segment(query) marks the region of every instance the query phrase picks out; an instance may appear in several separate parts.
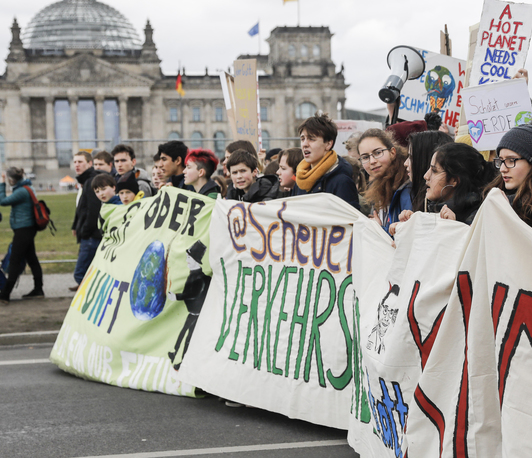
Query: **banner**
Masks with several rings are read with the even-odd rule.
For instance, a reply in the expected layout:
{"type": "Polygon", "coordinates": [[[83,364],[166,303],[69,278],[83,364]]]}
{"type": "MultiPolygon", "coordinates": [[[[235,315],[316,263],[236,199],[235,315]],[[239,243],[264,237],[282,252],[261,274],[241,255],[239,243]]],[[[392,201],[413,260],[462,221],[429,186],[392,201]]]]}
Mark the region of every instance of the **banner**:
{"type": "Polygon", "coordinates": [[[418,214],[399,229],[396,238],[397,251],[393,254],[385,244],[376,242],[374,227],[361,219],[354,225],[353,251],[359,253],[359,261],[353,269],[353,284],[357,297],[357,321],[360,362],[358,377],[365,381],[363,390],[354,385],[354,400],[359,409],[353,409],[348,440],[362,457],[412,457],[499,457],[530,456],[532,444],[527,433],[532,425],[532,403],[530,394],[532,307],[532,287],[529,273],[532,268],[532,229],[519,219],[499,190],[493,190],[481,208],[471,228],[452,221],[440,220],[436,215],[418,214]],[[367,248],[365,252],[358,252],[363,242],[367,248]]]}
{"type": "Polygon", "coordinates": [[[235,85],[233,76],[225,72],[220,73],[220,78],[226,111],[229,124],[231,128],[232,138],[237,138],[236,123],[235,114],[236,110],[235,89],[235,85]]]}
{"type": "Polygon", "coordinates": [[[235,107],[236,139],[250,141],[259,152],[259,136],[260,138],[258,88],[257,65],[256,59],[244,59],[234,61],[234,68],[235,74],[234,78],[235,96],[235,107]]]}
{"type": "MultiPolygon", "coordinates": [[[[210,262],[214,273],[209,292],[192,341],[179,372],[179,380],[221,397],[315,423],[347,430],[351,400],[353,332],[352,249],[351,245],[352,225],[362,214],[332,194],[317,194],[253,204],[218,200],[212,217],[210,262]]],[[[391,239],[382,232],[381,236],[391,244],[391,239]]]]}
{"type": "Polygon", "coordinates": [[[530,123],[532,119],[532,107],[527,85],[525,79],[515,79],[496,83],[466,88],[463,91],[465,111],[469,133],[475,147],[479,150],[495,150],[504,134],[516,126],[530,123]]]}
{"type": "Polygon", "coordinates": [[[353,252],[359,254],[353,269],[353,286],[356,293],[358,342],[355,346],[359,353],[361,362],[355,372],[354,396],[356,408],[352,412],[353,423],[349,435],[349,442],[362,457],[403,457],[409,448],[405,433],[411,431],[410,414],[413,394],[433,343],[431,337],[436,335],[453,285],[460,257],[469,233],[469,227],[462,223],[441,219],[438,214],[415,213],[408,224],[400,225],[395,240],[396,250],[377,237],[379,229],[371,220],[361,219],[354,224],[353,252]]]}
{"type": "Polygon", "coordinates": [[[478,85],[511,79],[516,73],[518,69],[523,68],[528,52],[532,30],[532,5],[519,3],[505,2],[494,0],[484,0],[484,4],[481,19],[469,82],[470,87],[478,85]]]}
{"type": "Polygon", "coordinates": [[[418,49],[425,61],[425,71],[418,79],[406,81],[401,93],[401,102],[399,108],[399,118],[409,121],[422,120],[427,112],[437,111],[444,123],[454,127],[458,124],[461,106],[461,91],[464,85],[466,62],[449,56],[418,49]]]}
{"type": "Polygon", "coordinates": [[[178,381],[176,377],[183,353],[188,345],[212,275],[209,263],[209,229],[211,212],[216,201],[199,194],[165,186],[153,197],[134,202],[126,206],[106,204],[102,206],[101,214],[105,221],[103,238],[92,263],[72,302],[50,356],[51,361],[66,371],[80,377],[122,387],[180,395],[195,396],[195,389],[178,381]]]}

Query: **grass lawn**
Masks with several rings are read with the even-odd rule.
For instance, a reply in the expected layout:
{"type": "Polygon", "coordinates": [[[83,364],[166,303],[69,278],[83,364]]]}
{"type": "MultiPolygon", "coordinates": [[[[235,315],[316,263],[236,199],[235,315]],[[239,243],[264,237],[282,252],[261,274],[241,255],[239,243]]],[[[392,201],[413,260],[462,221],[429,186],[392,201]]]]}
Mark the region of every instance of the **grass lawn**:
{"type": "MultiPolygon", "coordinates": [[[[39,260],[77,259],[78,247],[76,239],[72,234],[71,228],[75,212],[75,207],[76,193],[44,194],[37,193],[37,198],[45,201],[51,212],[50,216],[58,231],[53,237],[48,229],[37,233],[36,239],[36,249],[39,260]]],[[[3,218],[0,224],[0,259],[2,259],[7,250],[9,244],[12,240],[13,234],[9,224],[9,218],[11,207],[0,207],[3,218]]],[[[42,264],[43,273],[47,274],[52,273],[69,273],[74,271],[75,263],[54,263],[50,264],[42,264]]],[[[30,269],[27,267],[25,272],[29,273],[30,269]]]]}

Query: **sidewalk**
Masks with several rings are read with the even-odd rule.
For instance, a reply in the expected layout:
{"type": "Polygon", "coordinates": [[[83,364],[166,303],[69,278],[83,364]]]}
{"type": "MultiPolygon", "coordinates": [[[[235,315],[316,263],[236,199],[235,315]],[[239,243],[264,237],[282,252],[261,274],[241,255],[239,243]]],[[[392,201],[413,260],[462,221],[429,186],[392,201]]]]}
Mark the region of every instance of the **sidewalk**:
{"type": "Polygon", "coordinates": [[[53,274],[44,276],[44,285],[45,299],[22,299],[22,295],[31,291],[33,287],[33,280],[31,275],[25,275],[21,276],[18,284],[11,295],[11,301],[9,306],[0,306],[0,345],[33,344],[33,343],[54,342],[75,293],[68,290],[68,288],[75,285],[72,274],[53,274]]]}

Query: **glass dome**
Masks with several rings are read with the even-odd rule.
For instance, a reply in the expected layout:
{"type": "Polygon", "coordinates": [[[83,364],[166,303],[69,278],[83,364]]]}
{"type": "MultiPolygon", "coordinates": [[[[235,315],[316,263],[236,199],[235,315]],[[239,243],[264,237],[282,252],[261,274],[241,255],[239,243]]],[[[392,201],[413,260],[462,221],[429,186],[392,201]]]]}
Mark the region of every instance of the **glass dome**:
{"type": "Polygon", "coordinates": [[[62,0],[46,7],[36,14],[27,27],[22,37],[25,48],[30,49],[76,49],[137,50],[141,48],[141,42],[135,30],[128,20],[121,13],[109,6],[95,0],[62,0]]]}

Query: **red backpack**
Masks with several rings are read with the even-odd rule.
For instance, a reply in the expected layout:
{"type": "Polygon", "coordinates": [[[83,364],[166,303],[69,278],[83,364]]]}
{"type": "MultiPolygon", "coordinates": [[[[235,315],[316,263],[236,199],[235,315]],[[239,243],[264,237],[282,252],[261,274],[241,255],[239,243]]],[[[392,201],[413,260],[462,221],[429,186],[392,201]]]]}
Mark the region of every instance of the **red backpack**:
{"type": "Polygon", "coordinates": [[[46,204],[43,200],[37,200],[36,196],[32,190],[28,185],[23,187],[28,191],[33,202],[33,207],[37,230],[41,231],[48,227],[49,227],[51,232],[55,237],[56,228],[53,222],[50,218],[50,211],[46,204]]]}

